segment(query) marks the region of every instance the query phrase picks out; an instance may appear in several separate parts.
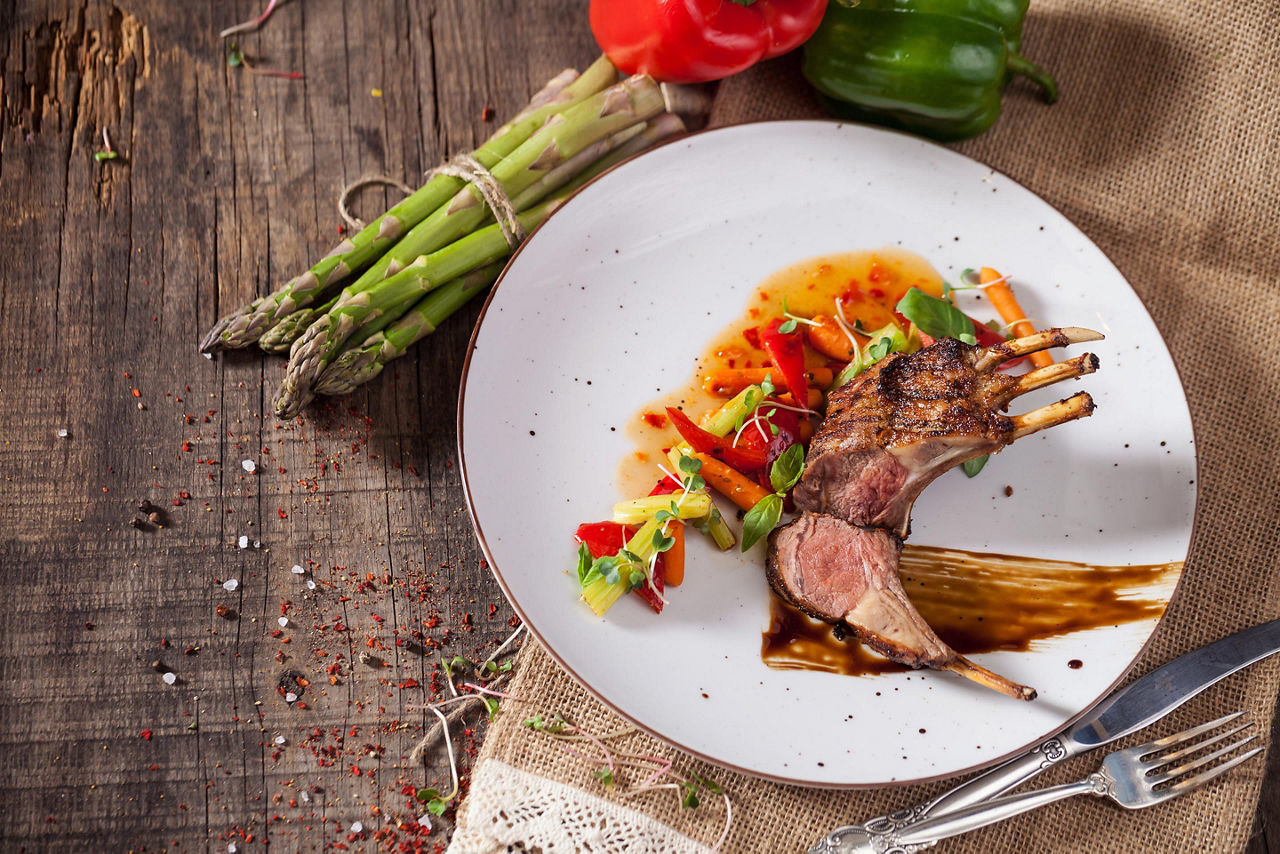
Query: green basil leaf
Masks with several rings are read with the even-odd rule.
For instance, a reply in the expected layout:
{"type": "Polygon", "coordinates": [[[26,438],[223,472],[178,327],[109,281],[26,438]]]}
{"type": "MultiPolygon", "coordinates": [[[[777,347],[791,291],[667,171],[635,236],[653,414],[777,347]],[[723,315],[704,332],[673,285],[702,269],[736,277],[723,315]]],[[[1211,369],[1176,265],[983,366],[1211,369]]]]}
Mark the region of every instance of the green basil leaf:
{"type": "Polygon", "coordinates": [[[976,342],[972,321],[948,301],[931,296],[914,287],[904,295],[896,306],[896,310],[919,328],[921,332],[934,338],[953,337],[971,344],[976,342]]]}
{"type": "Polygon", "coordinates": [[[797,483],[803,473],[804,465],[804,449],[798,442],[791,445],[774,460],[770,472],[770,483],[778,493],[785,493],[797,483]]]}
{"type": "Polygon", "coordinates": [[[783,507],[783,498],[775,493],[760,500],[746,513],[743,520],[742,541],[742,551],[747,551],[758,541],[769,534],[776,526],[780,519],[783,507]]]}
{"type": "Polygon", "coordinates": [[[989,455],[984,455],[965,461],[962,465],[962,469],[967,476],[971,478],[976,476],[984,467],[989,459],[989,455]]]}
{"type": "Polygon", "coordinates": [[[579,547],[578,555],[577,576],[580,586],[585,586],[587,577],[591,570],[593,562],[593,557],[584,542],[579,547]]]}

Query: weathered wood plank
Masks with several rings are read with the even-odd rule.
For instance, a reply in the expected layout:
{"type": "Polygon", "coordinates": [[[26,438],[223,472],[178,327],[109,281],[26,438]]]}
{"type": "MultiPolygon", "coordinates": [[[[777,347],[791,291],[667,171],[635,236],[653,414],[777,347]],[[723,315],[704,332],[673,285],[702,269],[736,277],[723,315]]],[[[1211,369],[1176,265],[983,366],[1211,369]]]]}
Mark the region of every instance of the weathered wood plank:
{"type": "MultiPolygon", "coordinates": [[[[363,173],[382,172],[413,182],[430,163],[471,147],[494,126],[480,117],[490,104],[502,118],[560,66],[589,62],[595,51],[584,28],[573,39],[549,38],[542,14],[521,4],[395,3],[362,7],[331,0],[285,3],[261,31],[238,38],[251,60],[264,67],[302,70],[306,79],[288,82],[227,67],[217,29],[256,13],[256,3],[134,3],[128,10],[91,0],[5,5],[0,187],[7,261],[0,273],[0,388],[14,405],[0,413],[0,464],[8,489],[0,507],[0,561],[11,606],[0,632],[0,748],[9,760],[0,776],[0,841],[52,850],[257,846],[268,839],[292,851],[344,840],[357,820],[370,836],[391,816],[415,826],[421,810],[401,789],[448,780],[438,755],[430,771],[405,764],[427,718],[416,706],[440,692],[439,655],[481,658],[509,631],[509,611],[481,562],[461,502],[453,429],[461,357],[477,305],[361,393],[286,425],[266,416],[281,362],[241,353],[209,363],[194,352],[198,335],[219,313],[290,276],[337,239],[336,189],[363,173]],[[161,505],[164,528],[139,531],[128,524],[143,497],[161,505]],[[299,703],[287,703],[279,685],[288,671],[309,680],[299,703]],[[122,157],[96,164],[103,124],[122,157]],[[384,667],[358,664],[362,650],[378,656],[384,667]],[[155,663],[177,675],[167,686],[155,663]]],[[[357,206],[370,212],[396,195],[374,191],[357,206]]],[[[550,16],[579,14],[578,4],[542,4],[550,16]]]]}

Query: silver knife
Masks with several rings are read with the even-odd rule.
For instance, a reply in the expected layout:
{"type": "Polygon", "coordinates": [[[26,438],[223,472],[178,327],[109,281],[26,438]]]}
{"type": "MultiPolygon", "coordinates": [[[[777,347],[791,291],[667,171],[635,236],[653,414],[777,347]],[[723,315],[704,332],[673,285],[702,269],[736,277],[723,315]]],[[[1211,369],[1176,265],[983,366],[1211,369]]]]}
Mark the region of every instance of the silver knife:
{"type": "Polygon", "coordinates": [[[1179,657],[1110,695],[1096,706],[1092,712],[1061,733],[1041,743],[1022,756],[1006,762],[932,800],[861,824],[837,828],[808,850],[810,854],[909,854],[927,846],[898,846],[893,839],[897,832],[928,817],[936,817],[991,799],[1015,787],[1062,760],[1092,750],[1147,727],[1220,680],[1280,650],[1280,618],[1239,632],[1179,657]]]}

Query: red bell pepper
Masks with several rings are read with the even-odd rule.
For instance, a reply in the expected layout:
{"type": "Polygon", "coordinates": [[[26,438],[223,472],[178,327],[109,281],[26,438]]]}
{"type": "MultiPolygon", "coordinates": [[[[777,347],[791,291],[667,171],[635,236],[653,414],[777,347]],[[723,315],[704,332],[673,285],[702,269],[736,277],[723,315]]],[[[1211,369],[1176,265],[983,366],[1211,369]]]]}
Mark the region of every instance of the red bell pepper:
{"type": "Polygon", "coordinates": [[[592,32],[604,52],[617,67],[627,73],[646,73],[663,82],[688,83],[717,80],[742,71],[761,60],[778,56],[799,46],[814,33],[822,19],[828,0],[592,0],[589,13],[592,32]]]}
{"type": "Polygon", "coordinates": [[[765,467],[767,460],[766,455],[763,451],[736,447],[728,440],[714,435],[700,428],[680,410],[673,407],[667,407],[666,412],[682,438],[696,451],[709,455],[742,472],[749,472],[765,467]]]}
{"type": "MultiPolygon", "coordinates": [[[[615,555],[636,532],[636,528],[609,521],[593,523],[584,523],[578,526],[575,536],[576,541],[586,545],[593,558],[615,555]]],[[[657,594],[646,583],[633,591],[648,603],[657,613],[661,613],[664,603],[659,594],[664,590],[664,577],[665,569],[663,555],[659,554],[654,564],[652,578],[657,594]]]]}
{"type": "Polygon", "coordinates": [[[760,342],[775,367],[780,371],[797,406],[803,407],[807,406],[807,393],[808,385],[806,376],[802,334],[794,329],[786,334],[778,330],[784,321],[775,317],[770,323],[760,330],[760,342]]]}

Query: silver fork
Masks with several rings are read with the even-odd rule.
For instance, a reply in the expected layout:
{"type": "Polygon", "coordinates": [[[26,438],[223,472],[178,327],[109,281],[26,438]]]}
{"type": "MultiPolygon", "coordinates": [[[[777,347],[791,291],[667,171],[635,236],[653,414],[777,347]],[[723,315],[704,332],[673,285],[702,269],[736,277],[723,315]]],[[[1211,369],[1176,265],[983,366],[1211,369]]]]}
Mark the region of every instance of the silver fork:
{"type": "Polygon", "coordinates": [[[1259,746],[1183,780],[1184,775],[1213,763],[1257,738],[1253,734],[1183,763],[1171,765],[1233,736],[1253,725],[1248,722],[1207,738],[1200,737],[1243,716],[1241,711],[1176,734],[1109,754],[1097,771],[1081,781],[1023,794],[1005,796],[902,828],[899,832],[873,838],[860,827],[844,828],[839,840],[828,837],[810,852],[837,852],[872,841],[876,850],[888,854],[914,854],[945,838],[971,831],[1075,795],[1086,794],[1105,796],[1130,810],[1147,807],[1189,792],[1262,752],[1259,746]]]}

